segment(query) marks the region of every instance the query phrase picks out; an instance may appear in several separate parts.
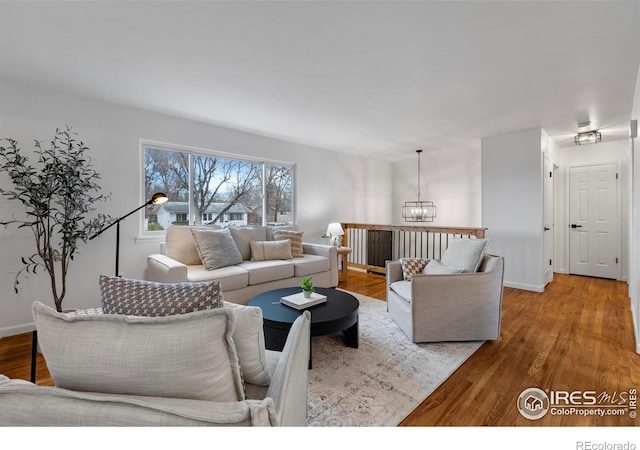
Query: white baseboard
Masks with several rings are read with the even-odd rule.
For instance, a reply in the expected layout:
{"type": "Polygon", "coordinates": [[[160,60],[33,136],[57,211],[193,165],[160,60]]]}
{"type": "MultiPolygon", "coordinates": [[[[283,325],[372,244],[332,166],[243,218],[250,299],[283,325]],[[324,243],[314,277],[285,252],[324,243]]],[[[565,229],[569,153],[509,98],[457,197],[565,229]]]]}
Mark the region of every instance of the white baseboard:
{"type": "Polygon", "coordinates": [[[514,282],[504,281],[504,286],[512,288],[530,291],[537,292],[541,293],[544,292],[544,286],[528,285],[529,284],[518,283],[514,282]]]}
{"type": "Polygon", "coordinates": [[[23,324],[4,328],[0,328],[0,338],[10,336],[26,333],[29,333],[35,330],[35,323],[31,322],[32,323],[23,324]]]}

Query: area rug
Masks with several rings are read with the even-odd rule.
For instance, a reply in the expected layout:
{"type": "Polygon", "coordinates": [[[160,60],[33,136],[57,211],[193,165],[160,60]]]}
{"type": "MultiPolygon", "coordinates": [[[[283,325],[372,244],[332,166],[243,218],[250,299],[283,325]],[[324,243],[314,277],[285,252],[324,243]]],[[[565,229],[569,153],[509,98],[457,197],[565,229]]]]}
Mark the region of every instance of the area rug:
{"type": "Polygon", "coordinates": [[[483,342],[413,344],[388,315],[385,302],[357,294],[352,294],[360,300],[359,323],[359,349],[344,346],[341,334],[312,337],[313,367],[309,372],[308,411],[307,426],[350,427],[370,427],[395,426],[411,412],[479,348],[483,342]]]}

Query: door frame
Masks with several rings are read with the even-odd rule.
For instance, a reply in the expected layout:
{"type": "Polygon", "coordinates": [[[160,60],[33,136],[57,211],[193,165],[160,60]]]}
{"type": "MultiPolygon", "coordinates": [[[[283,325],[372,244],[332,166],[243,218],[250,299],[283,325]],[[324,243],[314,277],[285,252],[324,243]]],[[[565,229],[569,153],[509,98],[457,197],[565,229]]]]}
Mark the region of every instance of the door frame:
{"type": "Polygon", "coordinates": [[[571,169],[605,165],[610,164],[615,164],[618,177],[617,181],[616,204],[616,219],[618,222],[618,239],[616,245],[616,249],[619,260],[617,267],[616,279],[621,281],[623,272],[622,267],[624,260],[622,252],[622,234],[623,230],[622,217],[623,184],[622,181],[622,165],[621,161],[607,160],[582,164],[574,164],[566,166],[565,187],[564,235],[564,247],[566,266],[566,273],[570,274],[570,206],[571,189],[570,180],[571,169]]]}

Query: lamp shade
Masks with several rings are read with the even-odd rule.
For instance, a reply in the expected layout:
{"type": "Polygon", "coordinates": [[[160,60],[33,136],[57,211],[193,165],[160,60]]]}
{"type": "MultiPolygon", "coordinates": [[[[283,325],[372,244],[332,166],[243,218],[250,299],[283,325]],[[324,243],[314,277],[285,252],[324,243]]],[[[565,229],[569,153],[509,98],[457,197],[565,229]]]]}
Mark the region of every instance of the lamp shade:
{"type": "Polygon", "coordinates": [[[326,235],[331,236],[340,236],[344,235],[344,231],[342,228],[340,223],[330,223],[327,228],[326,235]]]}
{"type": "Polygon", "coordinates": [[[167,195],[163,193],[157,193],[155,194],[154,194],[149,202],[149,204],[157,205],[165,203],[169,200],[167,195]]]}

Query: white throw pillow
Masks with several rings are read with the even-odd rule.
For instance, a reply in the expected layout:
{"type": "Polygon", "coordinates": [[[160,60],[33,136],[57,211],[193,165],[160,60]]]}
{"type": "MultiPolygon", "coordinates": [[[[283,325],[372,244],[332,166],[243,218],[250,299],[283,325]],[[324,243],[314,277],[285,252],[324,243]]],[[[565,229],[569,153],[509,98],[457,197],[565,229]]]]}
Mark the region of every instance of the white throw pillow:
{"type": "Polygon", "coordinates": [[[458,267],[463,268],[463,272],[472,273],[477,271],[481,263],[488,241],[487,239],[470,239],[454,238],[450,243],[444,255],[441,259],[442,264],[452,267],[458,267]]]}
{"type": "Polygon", "coordinates": [[[236,326],[232,336],[235,343],[240,364],[243,374],[245,382],[260,386],[268,386],[270,383],[270,377],[267,364],[262,310],[258,307],[254,306],[246,306],[232,303],[224,301],[222,306],[231,310],[235,313],[236,321],[236,326]]]}
{"type": "Polygon", "coordinates": [[[432,259],[425,267],[422,273],[425,274],[454,274],[463,272],[463,268],[453,267],[445,265],[438,261],[432,259]]]}
{"type": "Polygon", "coordinates": [[[79,315],[72,316],[57,312],[41,303],[35,301],[33,308],[39,343],[50,373],[57,387],[80,391],[165,397],[226,402],[244,400],[244,391],[236,349],[232,338],[235,322],[234,314],[223,308],[162,317],[141,317],[109,314],[79,315]]]}

